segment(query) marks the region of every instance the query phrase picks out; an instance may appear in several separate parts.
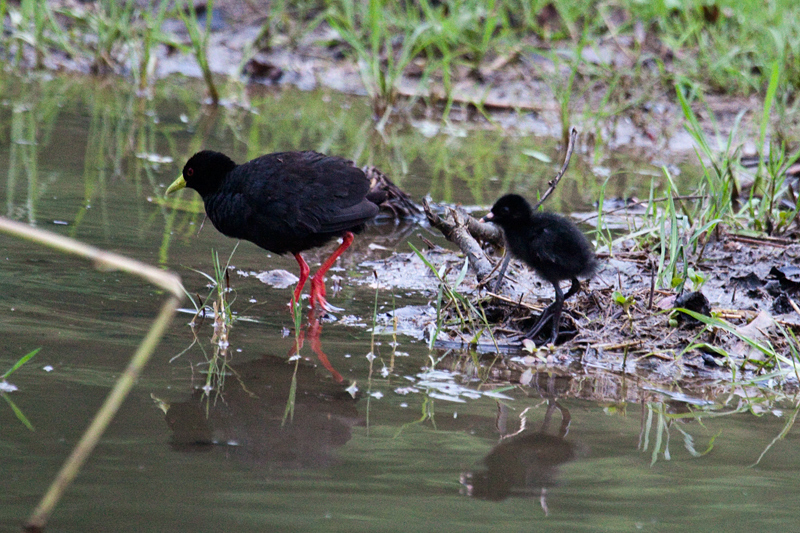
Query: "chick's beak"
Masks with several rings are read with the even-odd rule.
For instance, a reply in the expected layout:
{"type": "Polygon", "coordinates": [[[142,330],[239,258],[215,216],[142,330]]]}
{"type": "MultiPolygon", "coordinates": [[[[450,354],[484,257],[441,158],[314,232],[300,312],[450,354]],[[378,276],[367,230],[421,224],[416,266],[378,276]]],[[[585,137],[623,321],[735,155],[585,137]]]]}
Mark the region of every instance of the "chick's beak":
{"type": "Polygon", "coordinates": [[[480,222],[489,222],[493,219],[493,215],[494,216],[492,212],[489,212],[480,219],[480,222]]]}
{"type": "Polygon", "coordinates": [[[186,182],[182,175],[174,181],[171,184],[166,190],[165,195],[168,195],[178,190],[182,189],[186,187],[186,182]]]}

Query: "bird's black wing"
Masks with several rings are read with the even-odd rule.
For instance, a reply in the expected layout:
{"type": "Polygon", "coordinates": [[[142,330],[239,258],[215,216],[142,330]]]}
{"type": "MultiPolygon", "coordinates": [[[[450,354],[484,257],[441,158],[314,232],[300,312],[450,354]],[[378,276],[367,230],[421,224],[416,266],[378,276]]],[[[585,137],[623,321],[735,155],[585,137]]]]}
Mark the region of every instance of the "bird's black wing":
{"type": "Polygon", "coordinates": [[[363,173],[346,160],[313,152],[285,152],[266,155],[239,166],[228,178],[218,196],[222,198],[219,202],[228,215],[223,224],[233,221],[226,229],[215,223],[219,230],[227,235],[245,239],[276,253],[301,250],[320,245],[339,232],[356,228],[377,214],[379,207],[365,199],[370,184],[363,173]]]}
{"type": "Polygon", "coordinates": [[[363,172],[346,159],[312,152],[292,153],[295,159],[291,166],[291,174],[295,182],[299,187],[297,193],[297,221],[318,233],[332,233],[346,230],[360,225],[371,219],[377,214],[379,209],[377,205],[366,199],[369,188],[369,182],[363,172]]]}
{"type": "Polygon", "coordinates": [[[539,222],[538,231],[534,231],[530,243],[530,249],[538,258],[539,263],[569,274],[570,277],[592,272],[594,268],[593,255],[589,249],[589,245],[582,233],[564,217],[549,213],[544,213],[537,217],[539,222]]]}
{"type": "Polygon", "coordinates": [[[562,249],[563,243],[559,242],[559,233],[552,225],[547,224],[540,227],[532,236],[529,245],[531,252],[535,254],[539,263],[543,264],[558,265],[561,259],[561,255],[557,252],[562,249]]]}

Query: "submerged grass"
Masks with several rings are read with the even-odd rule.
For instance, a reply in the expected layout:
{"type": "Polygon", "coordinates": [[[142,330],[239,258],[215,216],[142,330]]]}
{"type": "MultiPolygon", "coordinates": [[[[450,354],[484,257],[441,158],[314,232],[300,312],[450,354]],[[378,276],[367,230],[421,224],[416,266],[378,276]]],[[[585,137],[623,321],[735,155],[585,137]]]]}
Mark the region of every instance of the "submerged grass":
{"type": "Polygon", "coordinates": [[[668,406],[663,402],[648,402],[642,407],[648,410],[642,426],[639,445],[639,450],[643,452],[648,451],[650,444],[651,434],[654,434],[651,455],[651,468],[657,462],[660,454],[667,461],[671,459],[670,444],[671,430],[675,429],[681,434],[684,447],[692,457],[700,457],[707,454],[713,449],[714,443],[719,434],[712,435],[705,450],[697,451],[694,437],[681,427],[680,423],[674,423],[685,417],[681,414],[673,414],[668,412],[668,406]],[[658,416],[654,424],[654,415],[658,416]]]}
{"type": "Polygon", "coordinates": [[[785,417],[786,421],[780,431],[761,451],[750,467],[756,467],[779,440],[784,439],[795,425],[800,409],[800,403],[795,393],[786,393],[767,385],[767,380],[763,376],[756,381],[740,381],[736,383],[737,387],[714,402],[706,401],[683,403],[681,409],[675,409],[675,402],[654,401],[642,402],[643,411],[638,449],[643,452],[651,451],[651,467],[661,458],[667,461],[671,460],[670,441],[672,432],[677,431],[685,449],[693,457],[701,457],[712,451],[716,441],[722,434],[722,429],[712,434],[702,420],[726,417],[737,414],[747,414],[758,416],[774,412],[777,408],[782,412],[785,405],[791,406],[791,415],[785,417]],[[687,421],[697,421],[699,424],[692,427],[701,428],[707,433],[708,442],[704,449],[698,450],[696,445],[697,437],[690,433],[687,421]]]}
{"type": "MultiPolygon", "coordinates": [[[[207,399],[211,399],[211,393],[215,392],[218,397],[224,389],[226,377],[231,373],[228,350],[230,344],[229,337],[236,318],[232,310],[232,305],[236,299],[229,296],[234,293],[230,283],[229,268],[231,260],[238,246],[238,241],[224,265],[220,261],[219,254],[216,250],[212,250],[212,262],[214,269],[213,276],[197,270],[193,270],[209,280],[210,290],[206,297],[194,296],[183,290],[195,309],[196,313],[190,323],[195,338],[193,343],[179,354],[173,357],[170,363],[188,351],[193,345],[198,345],[206,357],[205,368],[202,373],[205,374],[205,382],[202,388],[207,399]],[[213,332],[211,340],[213,351],[210,357],[205,349],[204,344],[198,338],[198,328],[205,319],[207,311],[213,321],[213,332]]],[[[206,408],[210,408],[210,403],[206,403],[206,408]]]]}
{"type": "Polygon", "coordinates": [[[438,291],[436,307],[436,329],[430,334],[429,343],[429,350],[433,348],[440,334],[445,328],[462,333],[466,332],[471,338],[468,344],[477,345],[485,332],[488,336],[495,348],[500,351],[493,334],[492,327],[488,320],[480,302],[475,302],[457,290],[466,277],[469,267],[469,262],[467,258],[452,285],[446,281],[447,270],[445,264],[438,269],[409,241],[409,246],[435,276],[438,282],[438,291]]]}

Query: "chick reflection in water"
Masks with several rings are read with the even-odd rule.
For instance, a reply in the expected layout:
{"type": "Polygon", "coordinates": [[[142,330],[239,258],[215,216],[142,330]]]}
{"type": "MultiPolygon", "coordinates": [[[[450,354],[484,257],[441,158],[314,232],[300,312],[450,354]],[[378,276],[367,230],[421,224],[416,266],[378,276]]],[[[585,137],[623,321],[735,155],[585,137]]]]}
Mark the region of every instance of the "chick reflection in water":
{"type": "Polygon", "coordinates": [[[172,432],[171,446],[178,451],[210,451],[224,446],[226,455],[249,464],[278,469],[294,469],[324,467],[335,463],[335,450],[350,440],[352,427],[363,424],[356,407],[356,400],[346,391],[344,386],[320,375],[314,367],[298,360],[293,416],[286,417],[287,403],[290,398],[295,365],[278,356],[265,356],[256,360],[230,365],[231,373],[219,398],[206,410],[208,398],[202,390],[197,390],[189,401],[170,404],[165,417],[172,432]]]}
{"type": "Polygon", "coordinates": [[[492,501],[501,501],[511,496],[533,497],[538,496],[545,514],[548,514],[546,495],[547,489],[555,485],[559,465],[575,459],[576,455],[576,446],[565,439],[570,423],[570,412],[553,399],[549,399],[545,418],[539,431],[525,431],[523,427],[519,432],[506,436],[482,461],[483,468],[462,474],[461,482],[469,496],[492,501]],[[546,432],[555,409],[560,411],[562,419],[558,434],[549,436],[546,432]]]}

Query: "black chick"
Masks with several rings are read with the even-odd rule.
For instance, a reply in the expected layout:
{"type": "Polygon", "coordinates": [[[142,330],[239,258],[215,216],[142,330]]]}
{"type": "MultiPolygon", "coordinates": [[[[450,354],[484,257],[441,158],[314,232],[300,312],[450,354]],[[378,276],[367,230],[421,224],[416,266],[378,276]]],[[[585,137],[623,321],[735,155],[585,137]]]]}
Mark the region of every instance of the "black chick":
{"type": "Polygon", "coordinates": [[[325,298],[324,275],[334,262],[353,242],[353,234],[361,231],[366,223],[378,213],[379,207],[368,198],[370,183],[363,172],[346,159],[310,151],[273,153],[265,155],[239,165],[222,153],[202,150],[190,158],[183,169],[182,175],[167,188],[167,194],[186,187],[196,190],[203,199],[207,216],[219,231],[229,237],[246,240],[277,254],[293,253],[300,267],[300,278],[293,295],[293,302],[297,302],[311,270],[301,255],[302,251],[321,246],[335,238],[342,237],[343,242],[320,267],[311,279],[311,307],[318,303],[325,310],[331,309],[325,298]]]}
{"type": "Polygon", "coordinates": [[[564,301],[579,291],[581,286],[578,277],[589,278],[594,274],[597,268],[597,262],[590,243],[579,229],[568,219],[560,215],[544,212],[534,212],[529,203],[520,195],[510,194],[502,197],[495,203],[490,212],[481,220],[493,222],[502,228],[511,254],[524,262],[541,277],[551,283],[555,290],[555,301],[543,311],[539,319],[525,337],[531,338],[536,335],[548,321],[552,318],[552,332],[548,342],[554,343],[558,335],[560,317],[564,301]],[[566,295],[562,293],[559,282],[568,279],[573,282],[566,295]]]}

